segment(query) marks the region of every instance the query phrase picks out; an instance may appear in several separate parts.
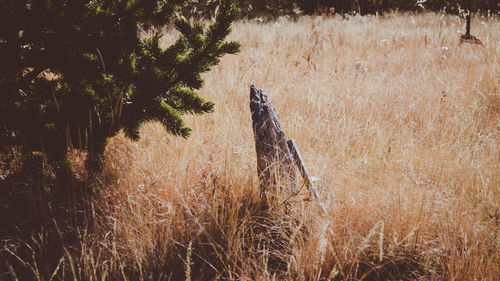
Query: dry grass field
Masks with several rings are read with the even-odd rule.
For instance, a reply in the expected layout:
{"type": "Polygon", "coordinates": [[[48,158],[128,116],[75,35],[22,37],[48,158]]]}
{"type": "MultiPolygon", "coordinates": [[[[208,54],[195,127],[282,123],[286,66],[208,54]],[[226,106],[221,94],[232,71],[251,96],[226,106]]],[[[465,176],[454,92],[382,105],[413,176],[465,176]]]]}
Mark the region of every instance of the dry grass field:
{"type": "MultiPolygon", "coordinates": [[[[500,280],[500,22],[498,18],[473,18],[471,33],[481,39],[485,46],[458,43],[465,23],[456,16],[394,14],[385,17],[315,18],[304,17],[294,21],[283,19],[267,23],[248,21],[235,23],[231,37],[242,44],[241,54],[226,57],[206,75],[202,95],[216,103],[215,113],[187,117],[186,122],[194,131],[188,140],[168,135],[157,123],[144,124],[140,141],[134,143],[119,135],[109,141],[106,157],[107,188],[103,200],[95,203],[95,221],[79,237],[78,247],[66,246],[61,259],[48,265],[38,261],[45,244],[42,235],[34,237],[33,260],[22,260],[40,279],[92,280],[500,280]],[[304,194],[290,197],[285,191],[276,195],[279,199],[265,210],[260,206],[254,142],[249,105],[249,88],[251,84],[265,90],[279,113],[287,137],[295,139],[319,190],[326,209],[324,214],[316,202],[304,194]]],[[[168,32],[164,39],[166,45],[177,36],[168,32]]]]}

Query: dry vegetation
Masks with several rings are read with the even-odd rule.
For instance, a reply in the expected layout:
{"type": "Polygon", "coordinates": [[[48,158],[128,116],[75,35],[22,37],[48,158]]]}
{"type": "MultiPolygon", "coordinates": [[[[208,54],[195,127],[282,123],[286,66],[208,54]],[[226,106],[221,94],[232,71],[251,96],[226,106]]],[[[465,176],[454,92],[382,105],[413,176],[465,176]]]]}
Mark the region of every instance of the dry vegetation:
{"type": "MultiPolygon", "coordinates": [[[[76,247],[68,244],[57,261],[43,261],[44,247],[48,247],[43,235],[36,235],[30,243],[34,258],[21,260],[40,278],[92,280],[209,280],[213,279],[270,280],[498,280],[500,273],[500,24],[499,18],[474,19],[471,32],[483,41],[484,47],[458,43],[465,24],[457,16],[421,15],[392,15],[378,19],[374,17],[334,18],[302,18],[295,22],[284,20],[269,23],[241,22],[234,25],[232,39],[242,42],[242,52],[235,56],[228,56],[206,76],[202,94],[217,104],[213,114],[189,117],[186,122],[195,130],[188,140],[169,136],[157,123],[144,124],[139,142],[134,143],[120,136],[110,140],[107,152],[108,187],[103,200],[95,202],[94,224],[81,231],[76,247]],[[278,110],[285,132],[297,142],[312,174],[319,178],[317,184],[327,209],[324,215],[314,202],[285,196],[266,210],[259,206],[253,133],[248,105],[250,83],[264,89],[278,110]]],[[[169,43],[175,36],[167,33],[165,40],[169,43]]],[[[5,247],[14,256],[17,249],[5,247]]],[[[21,262],[13,257],[12,264],[21,262]]]]}

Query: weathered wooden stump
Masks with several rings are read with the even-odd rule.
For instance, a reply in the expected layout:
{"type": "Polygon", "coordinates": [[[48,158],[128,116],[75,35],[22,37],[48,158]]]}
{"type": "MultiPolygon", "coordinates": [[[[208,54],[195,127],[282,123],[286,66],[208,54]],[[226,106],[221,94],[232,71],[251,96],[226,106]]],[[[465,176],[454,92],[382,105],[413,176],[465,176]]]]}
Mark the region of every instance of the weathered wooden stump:
{"type": "MultiPolygon", "coordinates": [[[[312,196],[319,201],[319,196],[313,184],[297,145],[293,139],[287,140],[284,132],[281,126],[278,113],[262,89],[257,89],[253,84],[250,88],[250,107],[252,115],[252,119],[257,157],[257,165],[261,191],[261,197],[266,200],[266,192],[268,188],[277,187],[289,187],[292,195],[296,194],[296,174],[295,165],[297,166],[312,196]]],[[[325,211],[323,204],[319,202],[321,209],[325,211]]]]}
{"type": "Polygon", "coordinates": [[[291,192],[295,192],[295,170],[293,158],[288,146],[286,138],[279,119],[279,115],[263,90],[259,89],[252,85],[250,88],[250,107],[251,111],[257,158],[257,165],[261,191],[261,196],[265,196],[266,189],[272,187],[289,187],[291,192]]]}

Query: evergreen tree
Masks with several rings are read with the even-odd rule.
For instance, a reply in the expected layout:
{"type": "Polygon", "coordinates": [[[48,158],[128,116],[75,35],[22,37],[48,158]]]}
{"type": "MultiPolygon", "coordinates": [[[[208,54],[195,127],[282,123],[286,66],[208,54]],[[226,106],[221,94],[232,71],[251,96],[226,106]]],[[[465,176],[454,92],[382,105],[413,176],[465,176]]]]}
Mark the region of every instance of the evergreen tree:
{"type": "Polygon", "coordinates": [[[181,118],[184,113],[201,114],[213,111],[214,104],[203,99],[197,92],[203,85],[202,74],[218,63],[223,54],[233,54],[239,51],[239,43],[225,41],[238,14],[238,10],[230,0],[220,0],[215,17],[207,26],[199,22],[192,24],[178,14],[191,0],[0,0],[0,145],[21,144],[24,152],[43,151],[56,169],[58,178],[71,176],[71,166],[67,158],[67,151],[72,148],[86,149],[88,153],[87,167],[94,176],[102,170],[102,157],[107,139],[123,129],[128,137],[138,138],[138,128],[141,123],[150,120],[159,120],[171,134],[188,137],[190,132],[181,118]],[[161,32],[159,28],[173,22],[180,34],[176,42],[164,49],[160,47],[161,32]]]}

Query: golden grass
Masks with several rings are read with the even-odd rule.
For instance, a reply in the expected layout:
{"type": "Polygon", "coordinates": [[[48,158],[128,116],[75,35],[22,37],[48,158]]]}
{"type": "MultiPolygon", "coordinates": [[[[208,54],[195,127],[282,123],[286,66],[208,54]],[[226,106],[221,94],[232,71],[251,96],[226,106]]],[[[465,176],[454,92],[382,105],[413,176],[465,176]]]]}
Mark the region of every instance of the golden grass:
{"type": "Polygon", "coordinates": [[[184,247],[201,236],[220,235],[224,237],[206,237],[214,253],[201,253],[206,259],[217,253],[219,260],[228,264],[215,266],[223,276],[232,278],[271,279],[279,277],[308,280],[334,277],[338,279],[389,278],[464,280],[494,280],[500,276],[500,149],[499,122],[500,104],[500,24],[498,19],[481,19],[473,22],[473,31],[487,46],[459,45],[459,36],[463,31],[463,22],[457,17],[427,14],[415,16],[357,17],[346,20],[339,18],[303,18],[296,22],[281,20],[265,24],[242,22],[235,24],[232,39],[242,42],[242,51],[239,55],[225,57],[220,64],[204,77],[206,82],[202,94],[217,104],[214,114],[186,118],[194,131],[188,141],[167,136],[157,124],[144,125],[141,142],[131,143],[120,137],[112,140],[109,151],[110,163],[119,182],[116,189],[148,197],[152,189],[173,215],[167,221],[176,227],[158,237],[147,235],[150,246],[144,245],[144,232],[156,229],[146,225],[131,225],[127,222],[150,218],[145,212],[158,212],[149,199],[138,205],[144,212],[133,211],[125,219],[122,233],[132,244],[128,249],[143,249],[181,233],[180,241],[184,247]],[[312,174],[320,178],[321,194],[328,207],[327,215],[322,215],[314,205],[295,203],[287,218],[283,212],[276,214],[272,227],[283,227],[282,222],[290,222],[290,229],[278,229],[288,240],[281,259],[288,265],[274,277],[272,270],[265,270],[266,250],[251,249],[251,259],[238,252],[250,238],[239,232],[248,222],[238,216],[247,194],[256,194],[256,163],[248,102],[250,83],[265,89],[279,112],[286,134],[297,141],[312,174]],[[210,222],[208,228],[219,228],[208,232],[203,225],[210,222]]]}
{"type": "MultiPolygon", "coordinates": [[[[102,278],[136,280],[196,280],[223,279],[237,280],[498,280],[500,269],[500,24],[499,18],[474,19],[471,32],[482,40],[484,47],[458,43],[465,24],[457,16],[424,15],[389,15],[385,17],[315,18],[304,17],[295,22],[283,19],[264,24],[251,21],[239,22],[234,25],[232,39],[242,43],[242,52],[235,56],[227,56],[206,75],[202,95],[216,103],[215,113],[187,117],[188,126],[194,129],[188,141],[170,136],[156,123],[144,124],[140,141],[134,143],[120,136],[110,140],[106,157],[110,183],[104,200],[97,204],[96,233],[82,233],[81,248],[65,251],[58,275],[66,264],[68,279],[94,280],[102,278]],[[259,205],[254,141],[248,104],[250,83],[264,89],[277,109],[287,137],[295,139],[312,175],[320,179],[317,184],[327,209],[324,215],[313,201],[294,200],[288,205],[276,203],[267,210],[259,205]]],[[[167,34],[164,41],[170,43],[175,34],[167,34]]]]}

